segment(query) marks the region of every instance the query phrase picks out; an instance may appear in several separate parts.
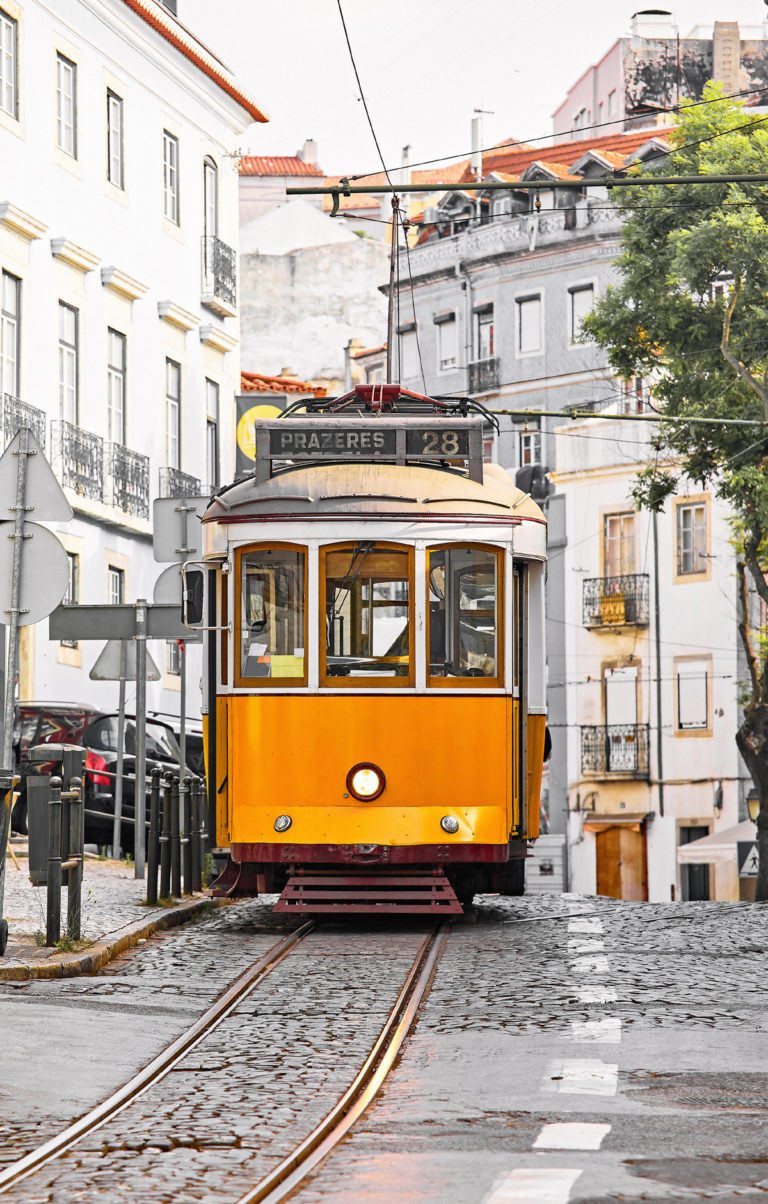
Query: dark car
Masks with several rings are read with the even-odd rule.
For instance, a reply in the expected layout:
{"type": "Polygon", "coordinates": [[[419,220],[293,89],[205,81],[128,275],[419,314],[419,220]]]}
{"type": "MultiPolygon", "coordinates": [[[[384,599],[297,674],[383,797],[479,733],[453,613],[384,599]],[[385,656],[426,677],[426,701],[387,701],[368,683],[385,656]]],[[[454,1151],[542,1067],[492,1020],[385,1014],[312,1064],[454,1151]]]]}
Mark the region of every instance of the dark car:
{"type": "MultiPolygon", "coordinates": [[[[28,750],[40,744],[80,744],[85,750],[85,842],[104,846],[112,843],[115,802],[115,788],[118,753],[118,714],[79,704],[23,702],[17,705],[14,738],[14,753],[20,778],[19,798],[13,812],[12,827],[21,833],[27,830],[26,781],[33,774],[51,774],[55,762],[30,762],[28,750]]],[[[180,751],[176,737],[170,725],[156,719],[146,718],[146,768],[148,775],[154,767],[179,773],[180,751]]],[[[124,849],[133,850],[134,788],[136,741],[135,716],[126,715],[125,720],[121,844],[124,849]]]]}

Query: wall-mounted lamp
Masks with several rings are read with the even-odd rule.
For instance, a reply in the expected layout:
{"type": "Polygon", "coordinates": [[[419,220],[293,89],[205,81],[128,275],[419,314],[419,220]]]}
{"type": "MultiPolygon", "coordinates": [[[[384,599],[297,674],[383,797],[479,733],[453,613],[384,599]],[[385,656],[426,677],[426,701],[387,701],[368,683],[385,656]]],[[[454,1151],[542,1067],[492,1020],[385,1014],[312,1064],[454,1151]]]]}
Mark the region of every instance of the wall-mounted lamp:
{"type": "Polygon", "coordinates": [[[598,793],[597,791],[589,791],[584,797],[581,803],[581,810],[584,812],[595,812],[598,793]]]}
{"type": "Polygon", "coordinates": [[[756,823],[760,807],[760,796],[754,785],[749,791],[746,798],[749,819],[756,823]]]}
{"type": "Polygon", "coordinates": [[[723,786],[722,781],[719,781],[715,787],[713,799],[713,808],[716,815],[720,815],[722,812],[724,800],[723,795],[723,786]]]}

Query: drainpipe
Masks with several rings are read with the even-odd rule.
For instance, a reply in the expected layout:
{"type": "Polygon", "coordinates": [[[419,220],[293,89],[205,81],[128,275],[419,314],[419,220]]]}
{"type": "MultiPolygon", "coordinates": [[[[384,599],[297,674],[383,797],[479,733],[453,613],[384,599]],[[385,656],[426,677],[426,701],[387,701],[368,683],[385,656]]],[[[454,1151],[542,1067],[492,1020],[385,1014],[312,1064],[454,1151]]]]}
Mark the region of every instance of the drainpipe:
{"type": "Polygon", "coordinates": [[[465,345],[466,383],[466,392],[470,391],[470,362],[472,357],[473,343],[472,318],[473,298],[471,278],[466,268],[464,260],[460,260],[455,269],[457,279],[462,280],[462,288],[465,293],[465,345]]]}
{"type": "Polygon", "coordinates": [[[658,793],[659,815],[664,816],[663,754],[662,749],[662,700],[661,667],[660,612],[658,535],[658,517],[655,510],[652,515],[652,522],[654,575],[655,639],[656,690],[657,762],[658,793]]]}

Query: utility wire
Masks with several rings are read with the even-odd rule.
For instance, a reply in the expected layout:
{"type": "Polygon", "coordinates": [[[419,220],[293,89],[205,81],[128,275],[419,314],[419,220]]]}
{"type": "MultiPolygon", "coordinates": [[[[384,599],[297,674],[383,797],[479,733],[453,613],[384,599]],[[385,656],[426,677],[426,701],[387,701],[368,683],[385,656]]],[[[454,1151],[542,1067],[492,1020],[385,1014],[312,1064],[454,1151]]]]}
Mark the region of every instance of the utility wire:
{"type": "Polygon", "coordinates": [[[380,159],[384,173],[389,184],[392,183],[373,124],[370,114],[352,49],[341,0],[337,0],[337,6],[341,21],[351,63],[353,68],[359,92],[374,143],[380,159]]]}

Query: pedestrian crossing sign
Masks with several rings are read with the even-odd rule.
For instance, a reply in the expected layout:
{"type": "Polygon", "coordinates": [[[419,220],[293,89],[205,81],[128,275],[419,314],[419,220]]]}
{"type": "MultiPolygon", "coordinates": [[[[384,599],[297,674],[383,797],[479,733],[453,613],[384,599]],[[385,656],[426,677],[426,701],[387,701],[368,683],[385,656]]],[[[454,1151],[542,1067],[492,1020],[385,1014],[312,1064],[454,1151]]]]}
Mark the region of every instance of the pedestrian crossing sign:
{"type": "Polygon", "coordinates": [[[757,877],[758,867],[758,851],[756,842],[752,841],[740,842],[737,842],[737,855],[740,878],[748,878],[757,877]]]}

